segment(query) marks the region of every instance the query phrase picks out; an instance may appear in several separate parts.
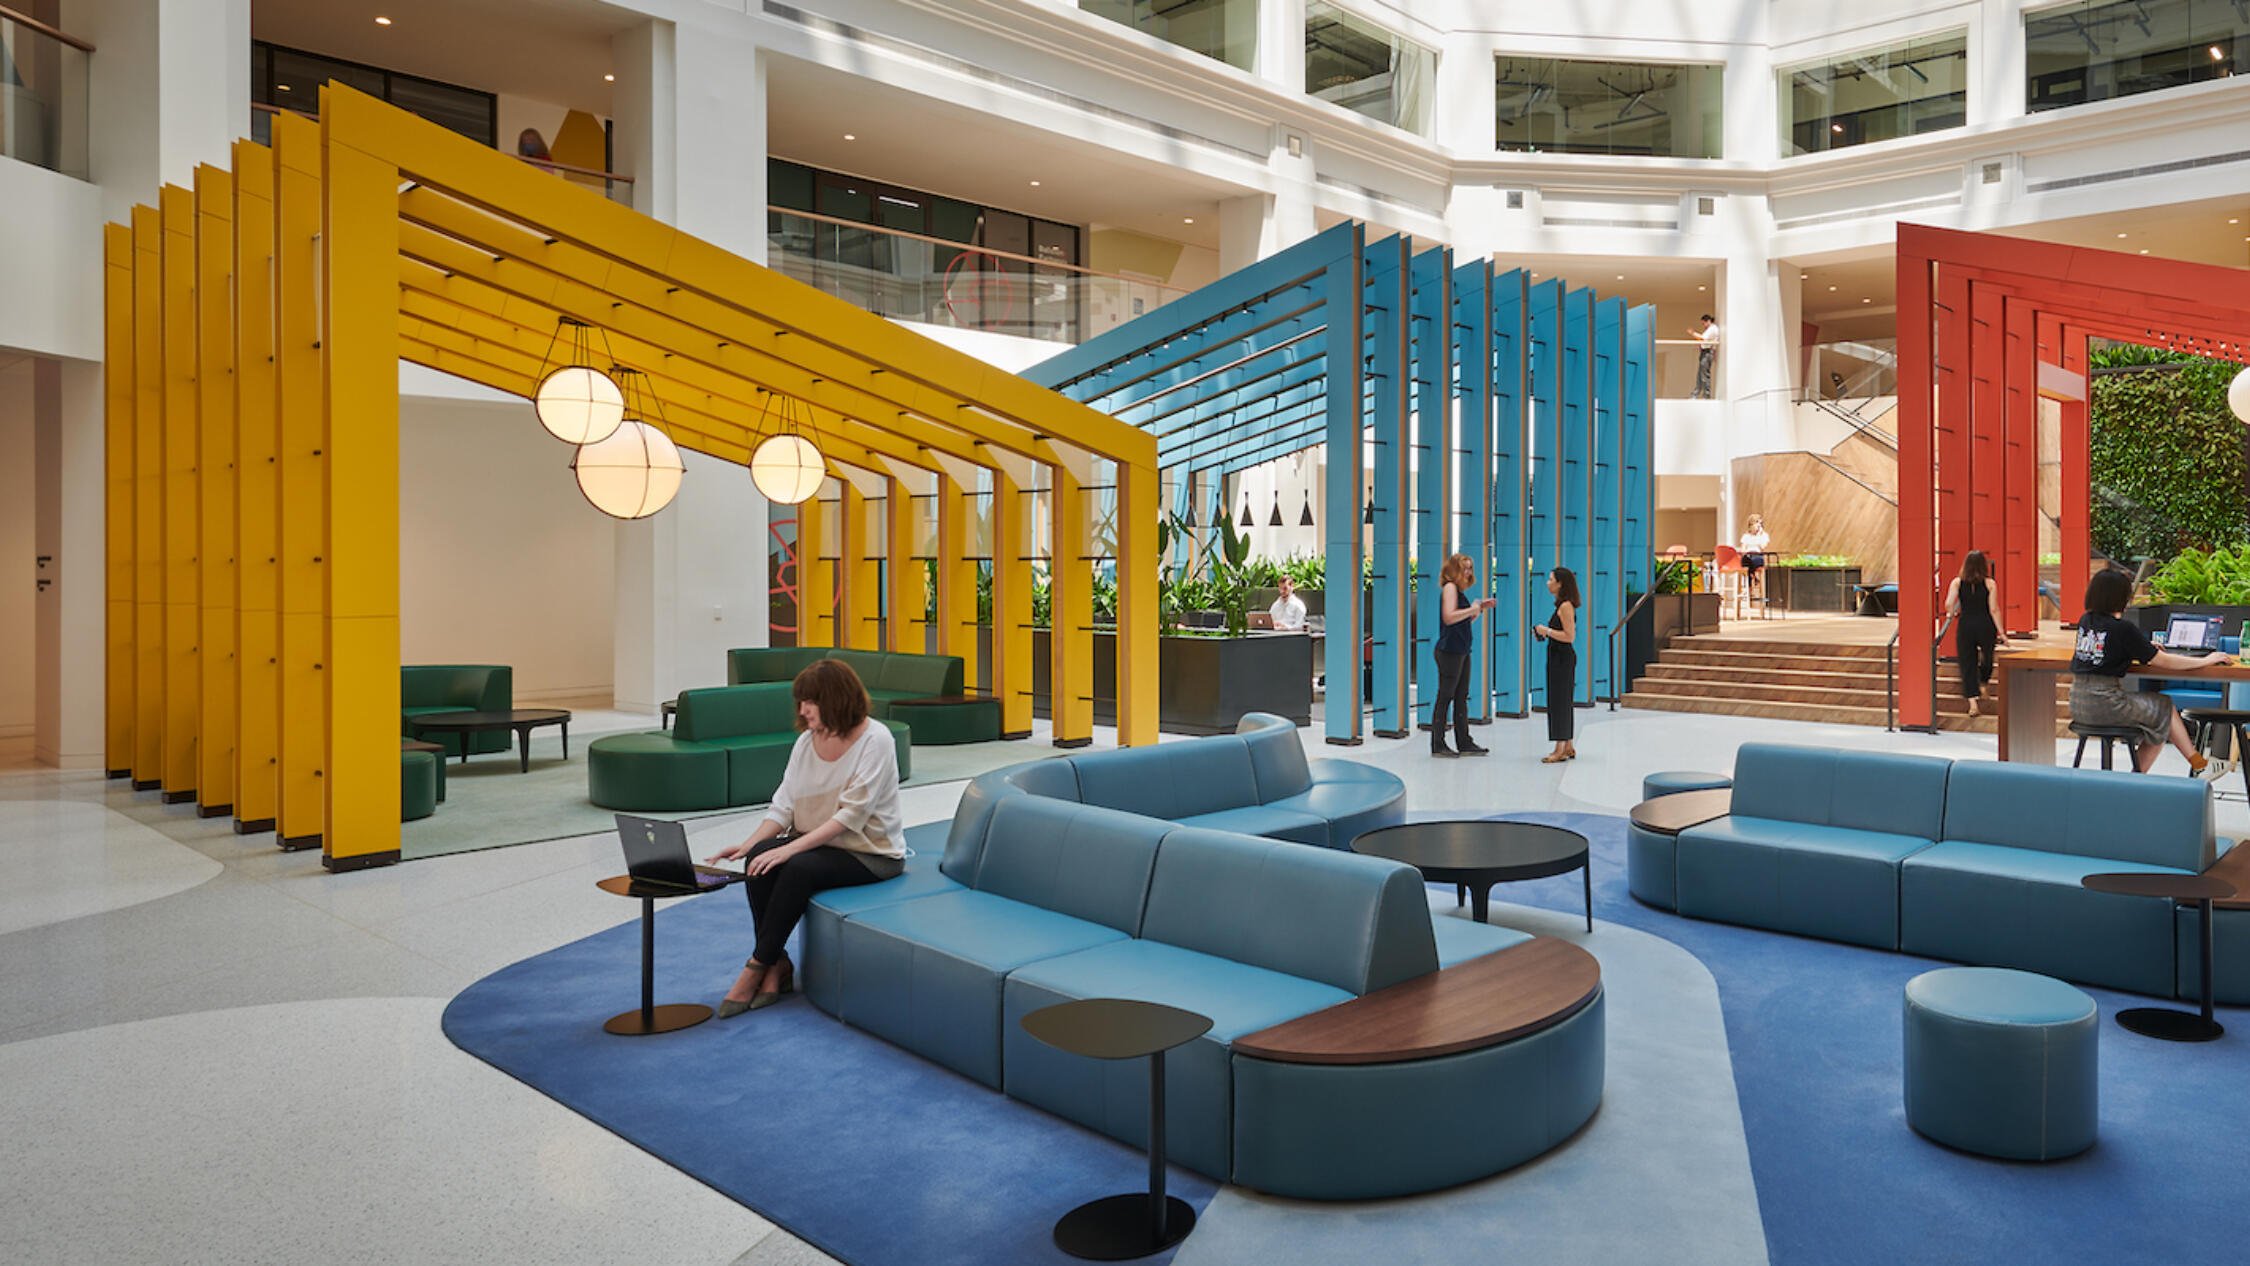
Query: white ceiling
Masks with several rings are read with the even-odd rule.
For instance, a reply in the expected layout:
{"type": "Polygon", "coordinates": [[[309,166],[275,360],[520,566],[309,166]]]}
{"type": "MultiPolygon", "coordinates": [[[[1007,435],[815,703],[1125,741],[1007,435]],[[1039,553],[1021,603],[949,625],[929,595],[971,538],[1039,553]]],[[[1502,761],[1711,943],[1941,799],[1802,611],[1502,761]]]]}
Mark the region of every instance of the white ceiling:
{"type": "Polygon", "coordinates": [[[257,0],[252,9],[252,34],[255,39],[493,93],[523,97],[609,116],[612,35],[646,18],[593,0],[257,0]],[[393,19],[388,27],[375,23],[377,15],[393,19]]]}

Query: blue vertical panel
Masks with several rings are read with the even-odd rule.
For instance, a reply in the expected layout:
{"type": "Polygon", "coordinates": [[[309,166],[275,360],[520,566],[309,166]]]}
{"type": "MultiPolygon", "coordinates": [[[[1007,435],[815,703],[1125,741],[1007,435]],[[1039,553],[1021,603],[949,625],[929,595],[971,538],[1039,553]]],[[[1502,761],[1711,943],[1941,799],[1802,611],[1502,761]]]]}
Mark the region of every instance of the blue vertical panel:
{"type": "Polygon", "coordinates": [[[1326,675],[1323,730],[1329,743],[1356,744],[1362,741],[1360,646],[1364,629],[1359,584],[1363,553],[1361,505],[1362,481],[1361,411],[1362,343],[1359,315],[1363,300],[1363,230],[1354,222],[1350,253],[1329,268],[1325,278],[1325,358],[1328,376],[1325,403],[1326,482],[1324,487],[1326,554],[1324,671],[1326,675]]]}
{"type": "MultiPolygon", "coordinates": [[[[1547,571],[1562,561],[1560,551],[1562,328],[1563,289],[1560,280],[1550,279],[1529,288],[1529,411],[1527,456],[1529,506],[1527,516],[1530,543],[1526,598],[1530,624],[1544,623],[1548,610],[1542,582],[1547,571]]],[[[1533,709],[1545,705],[1544,677],[1536,664],[1527,664],[1527,697],[1533,709]]],[[[1527,645],[1527,660],[1534,651],[1527,645]]]]}
{"type": "Polygon", "coordinates": [[[1491,386],[1489,523],[1492,548],[1486,591],[1498,604],[1486,619],[1491,655],[1491,697],[1494,714],[1524,716],[1529,708],[1529,598],[1526,568],[1531,549],[1529,521],[1529,281],[1522,269],[1497,274],[1492,280],[1490,382],[1491,386]]]}
{"type": "Polygon", "coordinates": [[[1432,649],[1440,624],[1440,570],[1456,536],[1452,518],[1453,425],[1451,251],[1435,247],[1413,258],[1411,270],[1412,457],[1414,505],[1412,518],[1415,630],[1409,661],[1418,667],[1414,675],[1414,714],[1418,723],[1429,722],[1437,683],[1432,649]]]}
{"type": "MultiPolygon", "coordinates": [[[[1560,363],[1560,439],[1557,481],[1557,565],[1569,567],[1579,579],[1582,598],[1591,573],[1591,533],[1594,291],[1580,287],[1564,293],[1560,363]]],[[[1587,640],[1587,611],[1577,610],[1577,681],[1573,695],[1579,704],[1590,702],[1592,652],[1587,640]]]]}
{"type": "MultiPolygon", "coordinates": [[[[1621,437],[1621,546],[1624,588],[1628,594],[1647,592],[1653,578],[1653,435],[1652,420],[1655,337],[1653,304],[1629,309],[1625,323],[1621,437]]],[[[1630,683],[1618,683],[1621,690],[1630,683]]]]}
{"type": "MultiPolygon", "coordinates": [[[[1454,441],[1449,463],[1457,494],[1452,533],[1460,550],[1474,560],[1485,596],[1496,594],[1502,578],[1493,563],[1492,507],[1493,477],[1493,271],[1489,260],[1481,259],[1458,267],[1453,273],[1451,331],[1454,378],[1454,441]]],[[[1480,623],[1470,659],[1468,691],[1470,715],[1478,722],[1491,718],[1492,646],[1488,620],[1480,623]]]]}
{"type": "Polygon", "coordinates": [[[1408,625],[1408,552],[1412,536],[1408,444],[1411,439],[1408,341],[1409,241],[1401,234],[1367,246],[1364,303],[1368,343],[1362,353],[1369,382],[1369,433],[1374,455],[1371,637],[1373,660],[1372,732],[1381,737],[1401,737],[1412,727],[1407,679],[1413,667],[1408,625]]]}
{"type": "Polygon", "coordinates": [[[1594,319],[1594,377],[1592,507],[1590,585],[1585,594],[1590,635],[1585,638],[1581,658],[1592,658],[1593,699],[1607,699],[1614,694],[1608,650],[1612,633],[1623,611],[1621,543],[1621,424],[1624,359],[1624,299],[1613,297],[1596,301],[1594,319]]]}

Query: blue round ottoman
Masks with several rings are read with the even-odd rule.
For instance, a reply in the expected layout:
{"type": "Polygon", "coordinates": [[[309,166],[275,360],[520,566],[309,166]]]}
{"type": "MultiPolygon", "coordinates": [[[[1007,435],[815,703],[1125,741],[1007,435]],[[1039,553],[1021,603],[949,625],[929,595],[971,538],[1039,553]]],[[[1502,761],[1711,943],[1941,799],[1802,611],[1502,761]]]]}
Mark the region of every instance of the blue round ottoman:
{"type": "Polygon", "coordinates": [[[2066,983],[2033,973],[2000,968],[1947,968],[1920,974],[1906,985],[1904,1011],[1904,1100],[1908,1125],[1930,1139],[1962,1150],[2005,1159],[2053,1160],[2075,1155],[2095,1143],[2098,1121],[2098,1010],[2090,997],[2066,983]]]}
{"type": "Polygon", "coordinates": [[[1642,799],[1646,800],[1681,792],[1729,788],[1733,785],[1731,777],[1726,775],[1688,771],[1664,771],[1647,775],[1642,782],[1642,799]]]}

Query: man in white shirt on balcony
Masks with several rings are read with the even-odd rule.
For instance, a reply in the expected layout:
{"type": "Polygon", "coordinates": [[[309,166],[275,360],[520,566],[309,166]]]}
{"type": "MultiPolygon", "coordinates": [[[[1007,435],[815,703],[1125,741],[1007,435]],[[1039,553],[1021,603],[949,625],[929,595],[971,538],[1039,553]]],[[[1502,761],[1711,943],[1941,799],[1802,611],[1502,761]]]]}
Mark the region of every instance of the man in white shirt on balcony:
{"type": "Polygon", "coordinates": [[[1700,326],[1690,331],[1699,344],[1695,387],[1691,399],[1712,399],[1716,355],[1720,342],[1721,330],[1711,314],[1703,314],[1700,326]]]}

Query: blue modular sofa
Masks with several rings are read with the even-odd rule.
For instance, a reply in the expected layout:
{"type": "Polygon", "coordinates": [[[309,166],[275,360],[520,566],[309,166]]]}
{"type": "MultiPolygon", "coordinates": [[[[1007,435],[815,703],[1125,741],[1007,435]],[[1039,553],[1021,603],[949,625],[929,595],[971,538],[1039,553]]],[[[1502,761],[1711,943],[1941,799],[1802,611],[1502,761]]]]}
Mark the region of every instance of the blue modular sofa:
{"type": "Polygon", "coordinates": [[[1679,914],[1960,961],[2021,968],[2101,986],[2168,996],[2181,986],[2174,914],[2162,901],[2086,891],[2079,880],[2102,871],[2200,872],[2213,860],[2209,788],[2198,781],[2106,771],[1754,744],[1738,752],[1731,815],[1680,833],[1675,850],[1636,848],[1629,852],[1635,897],[1657,906],[1668,891],[1679,914]],[[1637,873],[1669,865],[1672,876],[1637,873]]]}
{"type": "MultiPolygon", "coordinates": [[[[1096,996],[1139,998],[1187,1007],[1213,1019],[1213,1029],[1169,1060],[1167,1126],[1171,1158],[1200,1172],[1258,1189],[1307,1199],[1370,1198],[1432,1189],[1495,1173],[1548,1150],[1573,1134],[1600,1105],[1605,1024],[1601,993],[1553,1025],[1512,1040],[1439,1058],[1330,1067],[1277,1062],[1235,1052],[1236,1038],[1532,939],[1517,932],[1430,914],[1426,888],[1411,867],[1290,841],[1184,824],[1093,802],[1139,786],[1165,807],[1214,809],[1196,772],[1247,759],[1252,745],[1239,735],[1031,762],[975,779],[951,822],[909,831],[916,854],[898,880],[819,893],[804,923],[802,986],[820,1008],[1003,1092],[1130,1143],[1145,1142],[1146,1068],[1081,1060],[1037,1043],[1020,1029],[1021,1016],[1057,1001],[1096,996]],[[1152,766],[1149,751],[1173,752],[1175,765],[1152,766]]],[[[1284,776],[1289,763],[1277,743],[1262,752],[1267,779],[1284,776]]],[[[1294,732],[1283,732],[1304,776],[1311,776],[1294,732]]]]}

